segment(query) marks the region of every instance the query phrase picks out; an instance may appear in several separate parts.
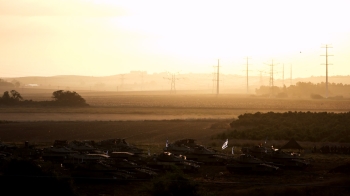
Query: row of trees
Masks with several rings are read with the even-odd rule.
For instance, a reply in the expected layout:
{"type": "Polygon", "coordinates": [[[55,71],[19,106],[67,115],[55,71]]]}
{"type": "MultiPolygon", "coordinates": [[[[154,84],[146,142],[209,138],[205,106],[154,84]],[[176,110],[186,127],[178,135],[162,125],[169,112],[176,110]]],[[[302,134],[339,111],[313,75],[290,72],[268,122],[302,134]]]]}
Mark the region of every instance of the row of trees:
{"type": "Polygon", "coordinates": [[[22,97],[17,91],[13,90],[9,91],[11,92],[5,91],[3,95],[0,99],[0,103],[3,103],[8,104],[18,102],[24,99],[22,97]]]}
{"type": "MultiPolygon", "coordinates": [[[[315,84],[310,82],[299,82],[295,84],[297,85],[292,85],[288,87],[285,86],[281,87],[273,86],[275,87],[265,86],[261,86],[260,88],[256,89],[256,94],[261,95],[271,95],[269,94],[279,95],[282,99],[282,97],[291,96],[300,96],[321,95],[325,94],[326,84],[325,82],[315,84]]],[[[348,95],[350,92],[350,85],[348,84],[336,83],[329,83],[328,85],[329,91],[331,96],[344,95],[344,93],[348,95]]]]}
{"type": "Polygon", "coordinates": [[[30,100],[23,100],[23,98],[20,94],[20,93],[15,90],[11,90],[9,93],[9,91],[5,91],[0,99],[0,104],[5,105],[30,105],[37,104],[35,105],[56,106],[86,106],[88,105],[85,100],[85,99],[80,96],[79,94],[74,91],[66,91],[60,90],[53,92],[52,96],[53,100],[54,101],[41,101],[37,102],[30,100]]]}
{"type": "Polygon", "coordinates": [[[4,80],[0,78],[0,87],[4,87],[9,88],[16,87],[17,89],[20,85],[20,82],[16,80],[14,80],[11,82],[7,82],[4,80]]]}
{"type": "Polygon", "coordinates": [[[240,115],[237,120],[230,123],[231,128],[221,134],[215,136],[215,138],[225,139],[228,138],[242,139],[261,140],[267,138],[277,140],[288,140],[292,138],[300,141],[327,142],[327,141],[334,142],[350,142],[350,130],[349,126],[350,122],[350,112],[344,113],[331,113],[323,112],[319,113],[307,112],[296,112],[276,113],[272,112],[266,113],[261,113],[260,112],[253,114],[248,114],[240,115]]]}

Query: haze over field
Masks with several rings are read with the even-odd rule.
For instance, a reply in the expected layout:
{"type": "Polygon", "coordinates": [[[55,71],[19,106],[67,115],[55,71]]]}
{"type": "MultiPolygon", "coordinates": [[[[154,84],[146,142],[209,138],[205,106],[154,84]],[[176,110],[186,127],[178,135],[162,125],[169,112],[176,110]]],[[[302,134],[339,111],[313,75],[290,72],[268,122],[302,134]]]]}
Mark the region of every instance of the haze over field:
{"type": "Polygon", "coordinates": [[[127,73],[133,70],[147,71],[149,73],[173,72],[210,74],[220,58],[221,73],[237,75],[244,75],[246,55],[250,57],[250,75],[259,76],[258,70],[268,71],[270,67],[266,63],[278,63],[275,69],[281,71],[283,63],[286,67],[286,77],[289,76],[289,66],[293,64],[293,77],[325,76],[325,67],[320,63],[325,63],[325,57],[320,57],[326,50],[320,47],[324,44],[332,44],[333,48],[328,52],[335,55],[328,60],[335,65],[329,67],[329,75],[350,75],[350,27],[346,24],[350,14],[347,9],[350,5],[350,1],[292,1],[284,2],[271,0],[263,1],[184,1],[168,2],[152,0],[148,1],[78,0],[52,0],[48,1],[32,0],[26,1],[22,0],[12,1],[0,0],[0,54],[0,77],[72,75],[105,76],[127,73]]]}
{"type": "MultiPolygon", "coordinates": [[[[131,71],[130,73],[99,77],[85,76],[63,76],[41,77],[32,77],[34,76],[25,77],[3,78],[6,82],[14,83],[19,82],[18,91],[22,93],[26,93],[40,89],[47,90],[50,94],[54,90],[72,90],[80,92],[85,91],[98,91],[131,92],[133,91],[146,93],[152,91],[162,91],[165,93],[169,93],[171,89],[171,75],[165,72],[161,73],[150,73],[139,71],[131,71]]],[[[176,75],[175,88],[177,93],[190,93],[211,94],[216,93],[216,74],[201,74],[197,73],[181,74],[176,75]]],[[[224,74],[220,74],[220,93],[229,94],[246,94],[246,76],[242,75],[224,74]]],[[[310,82],[315,84],[325,82],[326,77],[322,76],[302,78],[294,78],[291,80],[286,76],[288,72],[285,73],[285,79],[280,78],[283,74],[280,72],[275,74],[274,86],[281,87],[285,86],[295,85],[299,82],[310,82]]],[[[267,75],[257,76],[249,76],[249,94],[256,94],[256,89],[262,86],[269,86],[269,78],[267,75]]],[[[350,84],[350,75],[346,76],[333,76],[328,79],[329,83],[335,83],[350,84]]],[[[15,87],[9,87],[5,88],[0,84],[0,90],[11,90],[15,87]]],[[[347,96],[349,93],[344,91],[343,95],[347,96]]],[[[334,94],[339,96],[339,93],[334,94]]]]}

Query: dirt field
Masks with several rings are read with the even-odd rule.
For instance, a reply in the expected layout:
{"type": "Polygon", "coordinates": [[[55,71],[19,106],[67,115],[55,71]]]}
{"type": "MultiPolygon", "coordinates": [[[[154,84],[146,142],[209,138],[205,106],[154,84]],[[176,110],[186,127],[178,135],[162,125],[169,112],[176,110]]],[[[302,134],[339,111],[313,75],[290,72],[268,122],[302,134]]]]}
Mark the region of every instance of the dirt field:
{"type": "MultiPolygon", "coordinates": [[[[12,107],[0,106],[0,120],[19,121],[82,121],[105,120],[159,120],[182,119],[232,119],[243,113],[268,112],[272,111],[276,112],[297,111],[328,112],[345,112],[350,111],[350,100],[322,100],[300,99],[280,99],[245,96],[229,95],[221,95],[217,97],[213,95],[141,95],[106,93],[95,94],[86,92],[84,97],[91,106],[86,108],[28,107],[12,107]]],[[[42,100],[42,94],[31,94],[29,97],[34,100],[42,100]]],[[[45,100],[49,100],[48,96],[45,100]]]]}
{"type": "Polygon", "coordinates": [[[147,144],[164,144],[167,139],[171,141],[184,138],[195,138],[202,141],[209,141],[212,135],[224,131],[219,129],[210,129],[210,126],[219,120],[171,120],[169,121],[98,121],[84,122],[78,121],[74,122],[70,121],[66,122],[24,122],[4,123],[0,124],[0,137],[3,141],[14,142],[27,140],[34,142],[52,142],[56,139],[77,140],[98,140],[114,138],[127,138],[127,141],[132,143],[147,144]]]}

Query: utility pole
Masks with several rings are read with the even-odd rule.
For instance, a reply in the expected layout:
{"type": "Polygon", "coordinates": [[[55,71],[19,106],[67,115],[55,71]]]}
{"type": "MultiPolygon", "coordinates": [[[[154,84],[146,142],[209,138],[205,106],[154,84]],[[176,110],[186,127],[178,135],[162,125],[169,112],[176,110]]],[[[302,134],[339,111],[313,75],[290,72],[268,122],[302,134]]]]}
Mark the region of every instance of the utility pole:
{"type": "Polygon", "coordinates": [[[325,55],[321,55],[321,56],[325,56],[326,58],[326,64],[322,64],[322,65],[326,65],[326,98],[328,98],[329,91],[328,90],[328,65],[332,65],[333,64],[329,64],[328,61],[328,56],[332,56],[334,55],[329,55],[328,52],[328,48],[332,48],[332,46],[330,46],[326,44],[326,45],[321,47],[321,48],[325,48],[326,49],[326,53],[325,55]]]}

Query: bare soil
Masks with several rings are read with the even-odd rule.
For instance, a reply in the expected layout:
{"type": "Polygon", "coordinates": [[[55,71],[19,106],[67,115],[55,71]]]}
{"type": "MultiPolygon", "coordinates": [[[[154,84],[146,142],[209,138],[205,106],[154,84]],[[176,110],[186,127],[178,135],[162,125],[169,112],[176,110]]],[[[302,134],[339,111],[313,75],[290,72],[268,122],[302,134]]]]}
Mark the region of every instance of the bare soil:
{"type": "MultiPolygon", "coordinates": [[[[14,107],[0,106],[0,120],[19,121],[82,121],[105,120],[159,120],[182,119],[206,119],[210,118],[221,119],[235,118],[240,115],[245,113],[266,112],[274,111],[275,112],[298,111],[325,112],[346,112],[350,111],[350,99],[336,100],[283,99],[256,97],[245,95],[222,95],[218,96],[210,95],[147,95],[106,93],[88,93],[82,95],[91,107],[14,107]]],[[[45,95],[41,94],[27,94],[30,98],[37,101],[44,100],[50,100],[49,94],[45,95]]]]}

